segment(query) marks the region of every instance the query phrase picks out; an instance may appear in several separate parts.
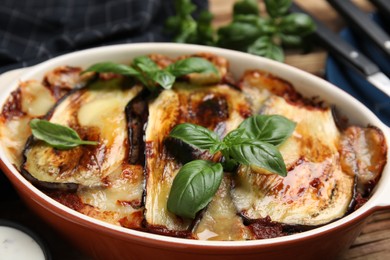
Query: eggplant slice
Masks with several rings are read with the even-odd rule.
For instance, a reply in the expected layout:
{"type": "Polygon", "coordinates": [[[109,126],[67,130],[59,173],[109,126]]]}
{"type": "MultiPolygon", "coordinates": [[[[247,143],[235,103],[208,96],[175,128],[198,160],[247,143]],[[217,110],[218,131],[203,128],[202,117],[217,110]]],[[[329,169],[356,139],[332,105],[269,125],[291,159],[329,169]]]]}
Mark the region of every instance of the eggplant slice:
{"type": "Polygon", "coordinates": [[[0,138],[14,165],[19,169],[22,161],[21,155],[27,140],[31,133],[31,131],[28,125],[30,120],[35,117],[44,116],[57,101],[50,90],[36,80],[31,80],[20,83],[18,89],[13,92],[4,105],[0,115],[0,138]]]}
{"type": "Polygon", "coordinates": [[[293,104],[280,97],[273,95],[264,102],[261,110],[261,114],[277,114],[282,115],[297,123],[296,129],[291,137],[279,147],[288,169],[288,175],[284,177],[263,172],[259,169],[255,169],[245,166],[240,167],[234,180],[235,184],[232,191],[233,201],[242,215],[249,219],[261,219],[269,216],[272,221],[290,225],[318,226],[332,221],[341,217],[346,214],[353,199],[355,183],[354,177],[342,171],[338,149],[338,145],[340,141],[340,133],[336,126],[330,109],[309,107],[293,104]]]}
{"type": "MultiPolygon", "coordinates": [[[[221,136],[236,128],[244,119],[248,114],[250,110],[243,95],[238,91],[231,88],[225,85],[220,85],[208,87],[197,87],[186,84],[175,84],[175,90],[164,90],[158,97],[149,104],[149,118],[146,130],[146,187],[145,216],[147,228],[152,232],[164,233],[170,235],[191,236],[191,221],[182,219],[167,211],[166,204],[173,180],[182,165],[176,158],[172,157],[165,143],[165,139],[175,125],[186,122],[199,124],[216,132],[221,136]]],[[[206,152],[199,154],[199,157],[204,159],[219,160],[218,156],[214,157],[206,152]]],[[[231,208],[231,215],[236,214],[236,210],[231,208]]]]}
{"type": "Polygon", "coordinates": [[[79,185],[87,187],[105,187],[110,176],[114,172],[120,171],[127,164],[128,152],[128,140],[125,107],[138,93],[142,87],[128,85],[124,78],[112,78],[114,79],[96,81],[84,88],[72,92],[60,100],[48,114],[47,119],[51,122],[67,126],[75,129],[83,140],[99,141],[97,146],[85,145],[67,150],[58,150],[41,141],[32,138],[24,150],[24,162],[22,166],[22,173],[29,179],[36,179],[35,184],[47,189],[75,189],[79,185]]]}
{"type": "Polygon", "coordinates": [[[206,209],[202,213],[199,221],[192,230],[196,239],[203,240],[212,240],[233,241],[254,239],[253,232],[243,223],[243,219],[237,214],[236,208],[232,200],[231,194],[231,184],[232,178],[229,173],[225,173],[221,185],[219,189],[206,209]]]}

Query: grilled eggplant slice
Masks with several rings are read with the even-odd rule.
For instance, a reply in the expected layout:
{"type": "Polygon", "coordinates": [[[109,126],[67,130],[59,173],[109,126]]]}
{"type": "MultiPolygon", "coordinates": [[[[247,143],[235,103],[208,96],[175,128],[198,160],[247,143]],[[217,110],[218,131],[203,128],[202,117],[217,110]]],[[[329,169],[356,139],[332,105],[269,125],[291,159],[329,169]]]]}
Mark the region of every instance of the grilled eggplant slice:
{"type": "MultiPolygon", "coordinates": [[[[186,84],[175,84],[175,90],[163,91],[149,106],[149,118],[146,133],[146,169],[147,177],[146,188],[145,217],[148,228],[153,232],[161,232],[165,229],[165,234],[175,231],[174,236],[179,230],[183,236],[188,236],[190,231],[191,225],[191,221],[182,219],[167,211],[166,204],[173,180],[181,166],[180,162],[170,155],[165,144],[165,139],[173,127],[178,124],[186,122],[195,123],[208,128],[223,136],[228,132],[237,127],[248,114],[249,108],[244,97],[240,92],[225,85],[214,86],[210,87],[196,87],[186,84]]],[[[199,156],[204,159],[219,160],[219,156],[213,157],[207,153],[200,153],[199,156]]],[[[234,209],[233,215],[236,213],[234,209]]]]}
{"type": "Polygon", "coordinates": [[[249,219],[260,219],[269,216],[272,221],[292,225],[318,226],[327,223],[344,216],[347,212],[354,196],[354,177],[342,171],[338,149],[338,145],[340,141],[340,134],[336,126],[330,109],[315,108],[293,104],[280,97],[273,95],[265,101],[261,110],[263,114],[277,114],[282,115],[297,123],[296,129],[291,137],[283,144],[279,148],[285,161],[289,173],[285,178],[272,174],[265,174],[258,169],[252,169],[246,166],[241,166],[236,176],[234,189],[232,191],[233,201],[243,216],[249,219]]]}
{"type": "Polygon", "coordinates": [[[30,80],[29,81],[21,82],[17,90],[13,91],[3,108],[0,117],[0,133],[1,139],[14,164],[19,168],[21,161],[21,155],[28,137],[32,134],[28,124],[31,119],[35,117],[44,116],[57,101],[50,90],[36,80],[30,80]]]}
{"type": "Polygon", "coordinates": [[[344,171],[353,176],[357,176],[357,187],[360,194],[367,196],[380,178],[381,173],[386,163],[386,156],[387,146],[382,132],[378,129],[374,127],[363,128],[355,126],[349,126],[343,133],[340,147],[341,161],[341,165],[344,171]]]}
{"type": "Polygon", "coordinates": [[[115,78],[107,81],[97,81],[89,85],[89,87],[74,91],[62,99],[49,114],[48,118],[51,122],[68,126],[76,130],[82,139],[98,141],[100,145],[94,146],[81,146],[68,150],[58,150],[38,140],[32,139],[25,148],[24,155],[25,160],[21,168],[24,175],[30,179],[36,179],[35,184],[47,189],[74,189],[79,185],[90,187],[100,186],[104,188],[106,179],[114,172],[121,168],[127,159],[128,148],[127,127],[124,110],[126,106],[140,90],[139,86],[126,85],[124,78],[115,78]]]}
{"type": "Polygon", "coordinates": [[[196,239],[205,240],[222,240],[226,241],[245,240],[254,239],[253,234],[249,228],[243,223],[243,219],[238,215],[230,194],[231,190],[231,177],[229,173],[226,173],[220,187],[213,199],[201,216],[200,222],[196,224],[193,230],[194,235],[196,239]]]}

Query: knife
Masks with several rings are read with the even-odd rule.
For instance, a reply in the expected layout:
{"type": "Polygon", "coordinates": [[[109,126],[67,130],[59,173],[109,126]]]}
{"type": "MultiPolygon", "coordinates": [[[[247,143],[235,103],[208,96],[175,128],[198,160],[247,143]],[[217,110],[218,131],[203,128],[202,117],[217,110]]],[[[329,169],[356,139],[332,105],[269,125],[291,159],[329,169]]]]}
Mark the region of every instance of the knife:
{"type": "Polygon", "coordinates": [[[385,24],[385,22],[389,23],[390,21],[390,1],[388,0],[370,0],[372,4],[374,4],[376,7],[380,17],[383,21],[385,24]]]}
{"type": "Polygon", "coordinates": [[[374,43],[390,57],[390,36],[371,19],[366,13],[361,10],[349,0],[327,0],[336,10],[345,17],[348,23],[356,29],[361,32],[366,36],[370,38],[374,43]]]}
{"type": "Polygon", "coordinates": [[[389,15],[390,17],[390,1],[388,0],[370,0],[377,8],[379,12],[383,13],[385,15],[389,15]]]}
{"type": "Polygon", "coordinates": [[[358,50],[353,47],[346,42],[335,33],[329,29],[323,24],[315,18],[306,12],[297,5],[293,3],[290,9],[291,12],[295,12],[304,13],[310,16],[316,25],[316,29],[315,34],[330,52],[338,59],[343,62],[347,64],[358,72],[364,77],[375,87],[390,97],[390,79],[384,74],[380,70],[376,64],[374,63],[358,50]]]}

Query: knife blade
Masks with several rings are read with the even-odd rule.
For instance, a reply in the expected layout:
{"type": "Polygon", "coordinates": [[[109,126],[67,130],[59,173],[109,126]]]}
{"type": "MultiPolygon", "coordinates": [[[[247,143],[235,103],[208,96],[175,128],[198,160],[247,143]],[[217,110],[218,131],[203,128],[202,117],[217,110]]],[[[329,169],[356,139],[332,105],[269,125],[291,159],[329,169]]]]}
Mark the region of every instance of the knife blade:
{"type": "Polygon", "coordinates": [[[348,65],[354,69],[370,82],[373,86],[380,90],[390,98],[390,79],[380,71],[379,67],[368,58],[362,53],[358,50],[346,42],[340,37],[335,33],[329,29],[322,23],[314,17],[294,3],[293,3],[290,9],[291,12],[295,12],[307,14],[311,17],[313,21],[316,25],[316,29],[315,34],[322,44],[333,54],[335,58],[348,65]]]}
{"type": "Polygon", "coordinates": [[[371,19],[368,14],[359,9],[358,7],[349,0],[327,0],[346,20],[352,27],[359,31],[370,39],[382,50],[390,57],[390,36],[371,19]]]}

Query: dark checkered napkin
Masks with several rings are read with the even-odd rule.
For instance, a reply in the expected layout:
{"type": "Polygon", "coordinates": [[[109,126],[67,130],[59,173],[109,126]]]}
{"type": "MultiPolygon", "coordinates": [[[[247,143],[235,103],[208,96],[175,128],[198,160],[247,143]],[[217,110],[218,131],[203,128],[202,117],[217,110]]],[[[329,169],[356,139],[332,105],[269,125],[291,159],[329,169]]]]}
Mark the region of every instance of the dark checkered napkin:
{"type": "MultiPolygon", "coordinates": [[[[163,33],[163,25],[166,18],[174,13],[174,0],[16,0],[2,0],[0,6],[0,73],[13,68],[31,65],[61,54],[73,51],[92,47],[119,43],[142,42],[158,42],[171,40],[163,33]]],[[[197,0],[193,1],[198,7],[199,11],[207,8],[207,0],[197,0]]]]}

